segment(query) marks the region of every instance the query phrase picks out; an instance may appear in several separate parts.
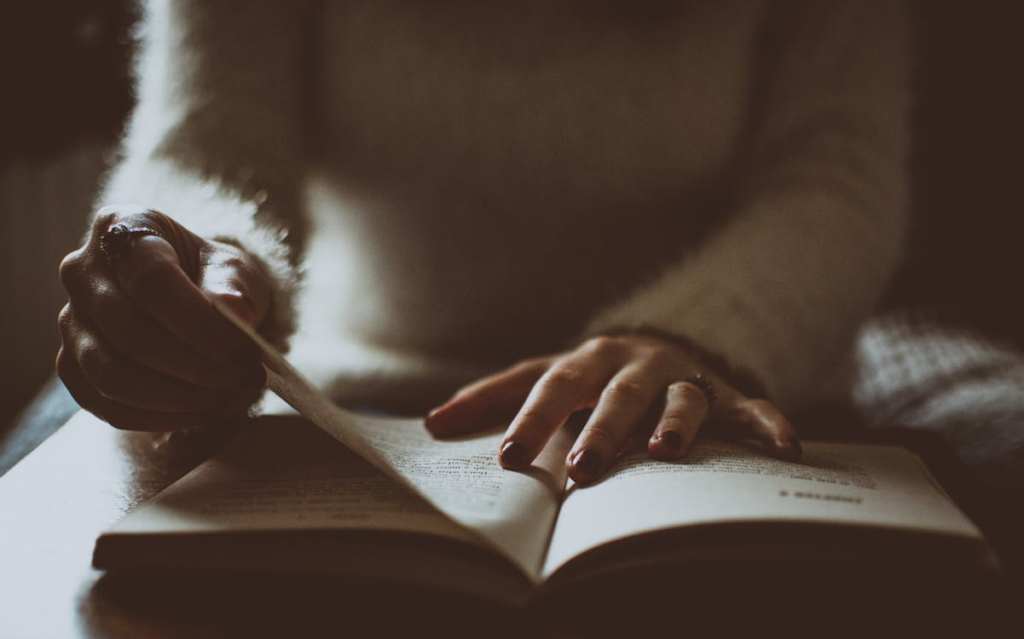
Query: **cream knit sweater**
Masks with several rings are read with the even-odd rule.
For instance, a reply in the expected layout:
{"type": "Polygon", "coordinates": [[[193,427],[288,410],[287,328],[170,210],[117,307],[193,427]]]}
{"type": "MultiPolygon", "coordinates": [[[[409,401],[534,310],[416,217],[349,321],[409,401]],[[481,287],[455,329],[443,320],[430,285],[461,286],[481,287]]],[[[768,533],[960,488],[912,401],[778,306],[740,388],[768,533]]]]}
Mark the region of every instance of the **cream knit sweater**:
{"type": "Polygon", "coordinates": [[[857,324],[873,307],[899,260],[906,222],[910,45],[905,7],[899,2],[613,2],[530,1],[505,3],[362,0],[313,3],[260,0],[153,2],[146,10],[138,69],[138,104],[124,141],[124,159],[110,176],[102,203],[137,203],[166,212],[199,234],[236,242],[264,261],[275,283],[274,311],[262,330],[282,346],[291,341],[293,361],[344,402],[422,405],[438,400],[455,386],[516,359],[564,348],[610,328],[642,324],[683,335],[756,376],[785,410],[813,397],[823,372],[834,368],[857,324]]]}

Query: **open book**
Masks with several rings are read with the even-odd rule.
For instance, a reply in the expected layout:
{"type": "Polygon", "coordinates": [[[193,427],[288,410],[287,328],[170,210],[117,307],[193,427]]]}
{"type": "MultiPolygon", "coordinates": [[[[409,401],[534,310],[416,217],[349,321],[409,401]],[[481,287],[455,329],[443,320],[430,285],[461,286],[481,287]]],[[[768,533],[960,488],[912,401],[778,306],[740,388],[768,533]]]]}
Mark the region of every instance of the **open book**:
{"type": "Polygon", "coordinates": [[[320,395],[268,345],[247,330],[262,348],[270,387],[302,416],[283,406],[249,426],[211,458],[97,539],[93,564],[102,569],[183,568],[329,572],[448,589],[508,603],[522,603],[539,591],[561,588],[619,570],[645,566],[772,558],[816,561],[840,552],[854,562],[864,539],[872,538],[871,553],[877,553],[880,538],[903,561],[926,563],[938,556],[980,565],[993,560],[980,532],[947,496],[915,453],[898,446],[807,442],[802,464],[779,461],[740,444],[700,439],[685,459],[675,463],[653,462],[642,448],[624,451],[604,480],[582,489],[567,478],[564,461],[573,440],[569,425],[555,436],[527,472],[510,472],[496,463],[501,430],[455,440],[434,441],[420,420],[372,417],[343,410],[320,395]],[[836,539],[832,547],[803,543],[809,530],[819,539],[836,539]]]}

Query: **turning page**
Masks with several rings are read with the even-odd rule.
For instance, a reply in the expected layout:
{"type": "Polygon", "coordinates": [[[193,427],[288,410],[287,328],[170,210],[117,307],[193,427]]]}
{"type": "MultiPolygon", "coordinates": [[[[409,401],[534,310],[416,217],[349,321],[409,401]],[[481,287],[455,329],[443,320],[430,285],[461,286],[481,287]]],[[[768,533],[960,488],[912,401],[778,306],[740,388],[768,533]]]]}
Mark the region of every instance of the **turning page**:
{"type": "MultiPolygon", "coordinates": [[[[383,473],[296,414],[289,416],[264,416],[254,421],[205,462],[114,526],[107,534],[188,533],[306,530],[363,529],[425,533],[476,544],[484,543],[383,473]]],[[[96,419],[83,413],[79,418],[96,419]]]]}
{"type": "Polygon", "coordinates": [[[376,418],[342,409],[321,394],[272,347],[222,305],[217,305],[219,311],[249,336],[260,348],[267,371],[269,388],[298,412],[389,477],[408,488],[453,521],[479,536],[516,565],[531,579],[537,579],[566,479],[564,460],[572,440],[563,432],[554,437],[529,470],[518,473],[505,471],[499,465],[496,454],[503,434],[497,431],[454,440],[436,440],[426,430],[421,419],[376,418]]]}
{"type": "Polygon", "coordinates": [[[582,489],[569,482],[543,571],[547,577],[572,558],[599,545],[641,533],[686,525],[743,521],[800,521],[884,527],[975,537],[981,536],[973,524],[934,483],[919,456],[903,447],[811,442],[805,443],[802,463],[781,461],[740,444],[698,439],[684,459],[673,463],[654,461],[639,444],[621,456],[604,480],[582,489]]]}
{"type": "Polygon", "coordinates": [[[424,428],[422,419],[384,419],[355,414],[349,416],[347,424],[355,427],[408,485],[447,516],[478,534],[513,561],[532,579],[537,578],[558,510],[561,494],[567,477],[563,462],[572,442],[565,433],[559,433],[529,469],[523,472],[509,472],[500,467],[496,456],[504,431],[452,440],[437,441],[424,428]]]}

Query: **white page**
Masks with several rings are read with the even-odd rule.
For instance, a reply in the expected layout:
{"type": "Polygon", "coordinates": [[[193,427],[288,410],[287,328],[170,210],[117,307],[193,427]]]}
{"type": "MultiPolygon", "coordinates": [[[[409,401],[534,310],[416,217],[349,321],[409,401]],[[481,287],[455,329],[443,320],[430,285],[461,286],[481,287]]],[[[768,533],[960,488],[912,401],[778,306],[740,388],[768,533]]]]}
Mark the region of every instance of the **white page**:
{"type": "Polygon", "coordinates": [[[529,470],[522,472],[505,471],[498,463],[497,455],[502,433],[496,431],[455,441],[435,439],[425,430],[422,419],[384,419],[370,417],[340,408],[320,393],[271,346],[223,305],[217,304],[218,310],[250,337],[260,348],[267,371],[269,388],[301,414],[387,475],[409,488],[455,522],[480,536],[532,579],[537,579],[566,480],[564,461],[571,443],[569,436],[563,432],[554,437],[529,470]]]}
{"type": "Polygon", "coordinates": [[[207,461],[114,526],[108,533],[121,534],[232,532],[249,531],[363,529],[426,533],[477,544],[484,543],[384,474],[297,415],[261,418],[248,426],[207,461]]]}
{"type": "Polygon", "coordinates": [[[737,521],[801,521],[890,527],[980,537],[980,533],[963,513],[926,478],[926,470],[917,455],[901,447],[806,442],[803,464],[776,460],[743,445],[699,439],[683,461],[672,463],[653,461],[643,449],[634,449],[620,457],[607,479],[585,489],[569,484],[544,567],[545,578],[576,555],[607,542],[645,532],[692,524],[737,521]]]}
{"type": "Polygon", "coordinates": [[[532,580],[537,578],[555,519],[566,478],[564,463],[571,441],[565,433],[559,433],[527,471],[513,472],[502,469],[497,460],[497,452],[504,431],[456,440],[437,441],[425,430],[422,419],[381,419],[351,414],[350,422],[382,455],[395,471],[421,495],[449,517],[480,535],[519,566],[532,580]]]}

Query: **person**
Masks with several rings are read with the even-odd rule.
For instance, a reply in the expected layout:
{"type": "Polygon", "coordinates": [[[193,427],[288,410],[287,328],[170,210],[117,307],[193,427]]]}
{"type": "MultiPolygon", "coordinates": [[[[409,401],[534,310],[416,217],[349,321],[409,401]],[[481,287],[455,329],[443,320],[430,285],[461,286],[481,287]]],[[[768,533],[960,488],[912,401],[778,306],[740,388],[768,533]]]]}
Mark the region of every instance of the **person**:
{"type": "Polygon", "coordinates": [[[906,5],[899,2],[521,2],[223,2],[153,1],[146,9],[138,67],[138,103],[125,136],[123,158],[110,177],[83,247],[66,257],[59,270],[70,297],[60,316],[59,374],[80,405],[121,429],[166,430],[202,425],[244,412],[260,395],[264,380],[254,349],[211,306],[212,297],[232,307],[338,401],[361,406],[428,408],[427,429],[447,437],[510,422],[498,457],[505,468],[525,468],[572,413],[591,411],[566,461],[570,477],[583,485],[602,476],[631,437],[646,437],[649,452],[658,459],[680,459],[702,427],[759,441],[774,456],[800,459],[799,437],[785,416],[815,398],[899,263],[906,229],[911,56],[906,5]]]}

